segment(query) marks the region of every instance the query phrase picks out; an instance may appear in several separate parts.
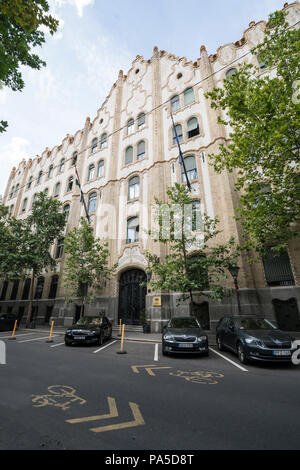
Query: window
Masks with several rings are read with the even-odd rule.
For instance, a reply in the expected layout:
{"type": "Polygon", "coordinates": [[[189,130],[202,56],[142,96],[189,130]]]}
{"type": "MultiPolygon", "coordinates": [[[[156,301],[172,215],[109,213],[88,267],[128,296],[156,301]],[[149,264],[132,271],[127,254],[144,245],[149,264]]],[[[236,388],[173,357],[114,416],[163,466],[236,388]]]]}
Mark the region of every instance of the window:
{"type": "Polygon", "coordinates": [[[129,135],[133,133],[134,129],[134,120],[132,119],[130,119],[127,124],[127,135],[129,135]]]}
{"type": "Polygon", "coordinates": [[[14,207],[14,205],[11,205],[9,211],[9,215],[12,215],[14,207]]]}
{"type": "Polygon", "coordinates": [[[35,202],[36,202],[38,195],[39,194],[35,193],[32,200],[32,207],[35,202]]]}
{"type": "Polygon", "coordinates": [[[197,118],[193,117],[194,118],[189,119],[187,123],[187,130],[188,138],[190,138],[194,136],[199,135],[199,126],[197,118]]]}
{"type": "Polygon", "coordinates": [[[55,298],[56,296],[57,289],[58,285],[58,275],[53,275],[51,279],[51,282],[49,294],[49,298],[55,298]]]}
{"type": "Polygon", "coordinates": [[[65,216],[66,222],[68,219],[70,210],[70,206],[71,205],[67,204],[63,207],[63,213],[65,216]]]}
{"type": "Polygon", "coordinates": [[[42,297],[43,289],[45,280],[46,279],[42,276],[38,278],[35,293],[34,298],[37,299],[41,299],[42,297]]]}
{"type": "Polygon", "coordinates": [[[47,196],[49,191],[49,190],[47,187],[44,191],[45,196],[47,196]]]}
{"type": "Polygon", "coordinates": [[[175,130],[176,128],[176,131],[179,142],[181,142],[183,141],[183,137],[182,128],[181,124],[177,124],[174,129],[174,127],[172,128],[173,138],[173,142],[174,146],[177,142],[176,141],[175,130]]]}
{"type": "Polygon", "coordinates": [[[19,188],[19,184],[17,184],[15,190],[15,196],[17,196],[19,188]]]}
{"type": "Polygon", "coordinates": [[[237,69],[235,68],[229,68],[231,69],[227,70],[225,77],[226,75],[226,79],[230,78],[233,75],[237,72],[237,69]]]}
{"type": "Polygon", "coordinates": [[[173,97],[172,97],[170,101],[171,107],[171,112],[174,112],[178,110],[179,108],[180,110],[180,100],[178,95],[177,95],[173,97]]]}
{"type": "Polygon", "coordinates": [[[55,258],[57,259],[62,257],[63,252],[64,240],[63,238],[60,238],[57,243],[55,258]]]}
{"type": "Polygon", "coordinates": [[[145,157],[145,141],[140,141],[137,146],[137,160],[139,160],[145,157]]]}
{"type": "Polygon", "coordinates": [[[31,279],[29,278],[27,279],[26,279],[23,287],[22,298],[22,300],[27,300],[28,298],[31,282],[31,279]]]}
{"type": "Polygon", "coordinates": [[[184,106],[186,106],[194,102],[195,101],[194,92],[193,88],[188,88],[184,93],[184,106]]]}
{"type": "Polygon", "coordinates": [[[73,176],[70,176],[68,180],[67,188],[67,192],[68,192],[72,191],[73,183],[73,176]]]}
{"type": "Polygon", "coordinates": [[[100,160],[98,163],[97,173],[97,177],[102,177],[104,174],[104,160],[100,160]]]}
{"type": "Polygon", "coordinates": [[[133,160],[133,148],[134,147],[131,146],[127,147],[127,148],[125,152],[125,164],[131,163],[133,160]]]}
{"type": "Polygon", "coordinates": [[[42,170],[41,170],[38,175],[37,182],[37,184],[40,184],[42,176],[43,175],[42,170]]]}
{"type": "Polygon", "coordinates": [[[10,198],[12,198],[14,195],[14,191],[15,187],[13,186],[12,186],[10,194],[10,198]]]}
{"type": "Polygon", "coordinates": [[[1,295],[0,300],[3,301],[5,300],[6,296],[6,294],[8,286],[8,281],[4,281],[2,287],[1,295]]]}
{"type": "MultiPolygon", "coordinates": [[[[185,164],[186,170],[189,180],[190,181],[196,179],[197,179],[197,174],[196,161],[194,156],[188,156],[184,158],[184,162],[185,164]]],[[[184,170],[182,164],[182,182],[186,182],[186,178],[184,170]]]]}
{"type": "Polygon", "coordinates": [[[106,147],[107,145],[107,134],[105,133],[103,134],[102,135],[100,141],[100,149],[102,149],[106,147]]]}
{"type": "Polygon", "coordinates": [[[97,194],[98,193],[94,192],[90,194],[88,200],[88,214],[90,214],[96,211],[97,194]]]}
{"type": "Polygon", "coordinates": [[[92,142],[91,151],[91,153],[95,153],[97,151],[98,139],[96,138],[94,138],[92,142]]]}
{"type": "Polygon", "coordinates": [[[287,251],[285,251],[279,254],[276,253],[270,249],[269,249],[268,253],[263,257],[263,262],[265,274],[266,281],[269,287],[276,286],[282,286],[293,285],[295,284],[289,258],[287,251]]]}
{"type": "Polygon", "coordinates": [[[17,295],[18,291],[19,284],[19,280],[15,280],[13,284],[12,290],[11,293],[10,300],[16,300],[17,295]]]}
{"type": "Polygon", "coordinates": [[[139,235],[139,219],[138,217],[134,217],[127,220],[127,239],[126,243],[132,243],[138,241],[139,235]]]}
{"type": "Polygon", "coordinates": [[[263,61],[261,56],[258,56],[257,58],[259,67],[260,69],[260,71],[264,71],[267,67],[264,61],[263,61]]]}
{"type": "Polygon", "coordinates": [[[27,203],[27,199],[26,197],[23,201],[22,208],[22,212],[25,212],[26,210],[27,203]]]}
{"type": "Polygon", "coordinates": [[[51,178],[53,174],[53,165],[50,165],[49,169],[48,170],[48,178],[51,178]]]}
{"type": "Polygon", "coordinates": [[[78,152],[76,150],[73,154],[72,159],[71,166],[75,166],[77,161],[78,156],[78,152]]]}
{"type": "Polygon", "coordinates": [[[145,123],[145,113],[140,113],[138,117],[137,125],[138,123],[138,129],[142,129],[144,127],[145,123]]]}
{"type": "Polygon", "coordinates": [[[92,164],[90,166],[89,164],[88,177],[88,181],[92,180],[94,178],[95,170],[95,166],[96,165],[92,164]]]}
{"type": "MultiPolygon", "coordinates": [[[[61,159],[59,167],[59,173],[63,172],[64,168],[65,160],[64,158],[62,159],[61,159]]],[[[73,157],[74,159],[74,155],[73,153],[73,157]]],[[[73,166],[73,163],[72,164],[73,166]]]]}
{"type": "Polygon", "coordinates": [[[32,184],[33,176],[30,176],[28,181],[27,188],[28,189],[30,189],[32,184]]]}
{"type": "Polygon", "coordinates": [[[61,186],[59,182],[58,182],[55,187],[54,196],[54,197],[58,197],[60,190],[60,186],[61,186]]]}
{"type": "Polygon", "coordinates": [[[138,176],[134,176],[136,177],[132,177],[129,181],[128,188],[128,200],[131,200],[139,197],[140,181],[138,176]]]}

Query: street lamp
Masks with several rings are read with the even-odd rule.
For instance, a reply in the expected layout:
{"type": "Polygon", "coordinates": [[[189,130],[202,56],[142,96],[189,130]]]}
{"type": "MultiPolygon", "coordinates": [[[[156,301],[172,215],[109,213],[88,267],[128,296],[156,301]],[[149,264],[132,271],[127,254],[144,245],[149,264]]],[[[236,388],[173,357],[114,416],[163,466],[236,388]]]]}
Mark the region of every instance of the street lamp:
{"type": "Polygon", "coordinates": [[[229,264],[228,269],[234,280],[234,283],[236,292],[238,308],[238,314],[241,315],[241,307],[240,302],[239,289],[237,280],[240,267],[236,265],[230,265],[229,264]]]}

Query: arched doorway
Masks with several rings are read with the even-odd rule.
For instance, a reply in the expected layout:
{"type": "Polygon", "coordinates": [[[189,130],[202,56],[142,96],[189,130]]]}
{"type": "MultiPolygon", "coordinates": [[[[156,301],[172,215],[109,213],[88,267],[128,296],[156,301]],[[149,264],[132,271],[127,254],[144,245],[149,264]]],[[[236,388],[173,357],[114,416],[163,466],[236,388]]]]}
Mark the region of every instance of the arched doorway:
{"type": "Polygon", "coordinates": [[[119,320],[122,319],[122,323],[136,325],[140,324],[140,315],[142,310],[145,309],[145,298],[147,289],[146,284],[147,278],[145,272],[139,269],[129,269],[121,274],[119,282],[119,303],[118,316],[119,320]],[[144,286],[140,285],[145,282],[144,286]]]}

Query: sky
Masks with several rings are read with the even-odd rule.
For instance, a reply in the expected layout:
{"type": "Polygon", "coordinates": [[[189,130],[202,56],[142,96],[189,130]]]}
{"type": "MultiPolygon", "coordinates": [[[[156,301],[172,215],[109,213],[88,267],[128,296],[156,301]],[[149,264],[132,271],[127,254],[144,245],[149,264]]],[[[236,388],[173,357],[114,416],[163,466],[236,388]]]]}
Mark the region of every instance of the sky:
{"type": "Polygon", "coordinates": [[[5,133],[0,134],[0,195],[4,195],[6,184],[13,166],[17,166],[22,159],[34,158],[42,153],[46,147],[52,148],[61,143],[66,134],[72,135],[83,126],[87,115],[93,120],[116,79],[121,68],[126,74],[136,56],[141,54],[146,60],[152,56],[154,47],[194,61],[200,56],[200,46],[204,44],[209,54],[213,54],[221,45],[239,40],[251,21],[266,20],[271,12],[282,8],[285,0],[191,0],[187,2],[176,0],[48,0],[51,14],[59,19],[59,27],[54,37],[45,32],[46,42],[35,51],[48,65],[40,70],[33,70],[27,67],[21,68],[26,87],[20,92],[14,92],[7,88],[0,89],[0,118],[8,121],[9,127],[5,133]]]}

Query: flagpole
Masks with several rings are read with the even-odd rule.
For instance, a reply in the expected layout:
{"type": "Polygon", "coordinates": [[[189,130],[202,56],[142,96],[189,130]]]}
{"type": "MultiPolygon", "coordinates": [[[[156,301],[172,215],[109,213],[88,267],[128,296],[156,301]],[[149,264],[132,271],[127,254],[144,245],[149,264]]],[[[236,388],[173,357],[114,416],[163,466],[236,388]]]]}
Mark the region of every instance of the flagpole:
{"type": "Polygon", "coordinates": [[[186,179],[187,185],[190,192],[191,190],[191,186],[188,178],[187,171],[185,166],[184,159],[182,156],[181,148],[180,145],[176,129],[173,117],[171,110],[170,112],[173,125],[174,132],[175,134],[175,138],[178,146],[179,152],[179,162],[183,167],[186,179]]]}
{"type": "Polygon", "coordinates": [[[76,163],[75,166],[75,170],[76,176],[78,183],[78,185],[80,189],[81,198],[84,206],[86,217],[89,223],[90,223],[90,220],[86,205],[83,193],[80,182],[77,170],[76,163]]]}

